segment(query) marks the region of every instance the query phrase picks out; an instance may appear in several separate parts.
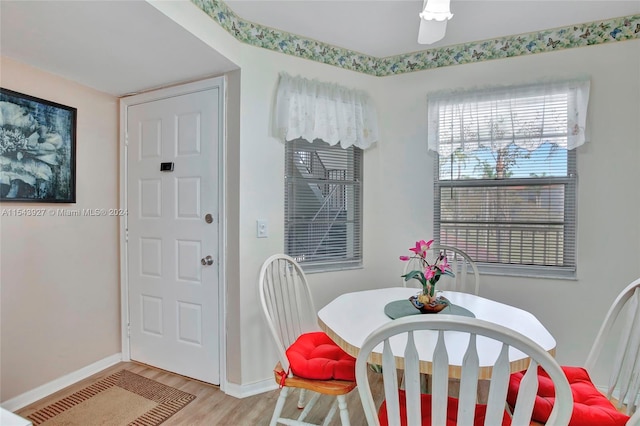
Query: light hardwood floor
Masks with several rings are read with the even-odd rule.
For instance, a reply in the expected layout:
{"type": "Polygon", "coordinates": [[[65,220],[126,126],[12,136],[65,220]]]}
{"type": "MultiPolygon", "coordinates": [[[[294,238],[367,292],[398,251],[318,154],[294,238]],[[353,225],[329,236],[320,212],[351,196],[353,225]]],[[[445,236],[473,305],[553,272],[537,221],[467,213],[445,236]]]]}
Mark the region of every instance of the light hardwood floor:
{"type": "MultiPolygon", "coordinates": [[[[196,395],[196,399],[166,421],[163,425],[202,425],[259,426],[268,425],[280,390],[272,391],[241,399],[234,398],[225,394],[217,387],[193,380],[145,365],[131,362],[118,364],[19,410],[15,413],[24,417],[92,383],[118,371],[125,369],[183,391],[196,395]]],[[[347,395],[351,426],[365,426],[366,424],[357,389],[347,395]]],[[[321,424],[334,398],[323,396],[305,420],[309,422],[321,424]]],[[[297,394],[289,397],[283,411],[284,416],[293,417],[300,413],[296,406],[297,394]]],[[[381,374],[371,373],[372,386],[379,382],[381,387],[381,374]]],[[[340,426],[339,414],[335,414],[330,426],[340,426]]]]}

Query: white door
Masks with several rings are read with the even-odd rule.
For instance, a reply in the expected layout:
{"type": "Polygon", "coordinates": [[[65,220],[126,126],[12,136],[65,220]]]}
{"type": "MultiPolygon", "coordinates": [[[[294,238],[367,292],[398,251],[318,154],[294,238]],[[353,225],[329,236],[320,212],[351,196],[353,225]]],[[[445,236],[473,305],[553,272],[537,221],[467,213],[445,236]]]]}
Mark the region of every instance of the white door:
{"type": "Polygon", "coordinates": [[[221,96],[220,87],[129,106],[127,107],[127,123],[127,271],[130,339],[130,359],[213,384],[220,384],[219,338],[219,231],[218,164],[221,114],[219,100],[221,96]]]}

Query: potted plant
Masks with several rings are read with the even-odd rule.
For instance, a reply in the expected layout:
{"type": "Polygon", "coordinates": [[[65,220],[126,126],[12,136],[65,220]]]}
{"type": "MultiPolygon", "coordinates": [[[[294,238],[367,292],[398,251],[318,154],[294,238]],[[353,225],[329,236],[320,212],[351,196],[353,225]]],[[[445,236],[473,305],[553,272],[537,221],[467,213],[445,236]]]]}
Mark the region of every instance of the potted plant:
{"type": "Polygon", "coordinates": [[[421,268],[410,271],[402,276],[407,281],[414,279],[418,280],[422,286],[422,291],[417,295],[409,298],[413,305],[423,313],[438,312],[448,306],[448,300],[441,296],[436,297],[435,291],[437,283],[442,275],[454,276],[445,254],[441,250],[432,262],[427,261],[427,254],[434,240],[427,241],[421,240],[416,242],[415,247],[408,249],[414,253],[410,256],[400,256],[401,261],[406,261],[416,260],[421,268]]]}

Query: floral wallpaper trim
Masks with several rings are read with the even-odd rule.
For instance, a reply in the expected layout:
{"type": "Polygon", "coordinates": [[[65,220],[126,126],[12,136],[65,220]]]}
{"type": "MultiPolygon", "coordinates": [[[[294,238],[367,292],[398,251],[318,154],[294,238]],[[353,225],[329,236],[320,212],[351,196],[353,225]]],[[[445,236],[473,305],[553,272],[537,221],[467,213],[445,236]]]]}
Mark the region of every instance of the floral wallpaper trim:
{"type": "Polygon", "coordinates": [[[503,37],[490,40],[461,44],[394,56],[380,59],[377,76],[385,76],[415,71],[476,62],[548,52],[640,38],[640,15],[624,17],[575,25],[532,33],[503,37]]]}
{"type": "Polygon", "coordinates": [[[381,58],[371,56],[244,20],[236,14],[221,0],[190,0],[239,41],[274,51],[375,76],[386,76],[456,65],[527,55],[640,38],[640,15],[635,15],[574,25],[532,33],[504,37],[488,40],[455,45],[381,58]]]}

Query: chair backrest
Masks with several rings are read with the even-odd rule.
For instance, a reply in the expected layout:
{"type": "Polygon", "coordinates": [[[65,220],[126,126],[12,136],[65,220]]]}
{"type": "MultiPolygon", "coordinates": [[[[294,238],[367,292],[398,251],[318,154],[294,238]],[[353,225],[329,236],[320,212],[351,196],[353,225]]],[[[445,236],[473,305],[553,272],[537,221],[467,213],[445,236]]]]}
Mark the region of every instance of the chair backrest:
{"type": "Polygon", "coordinates": [[[637,410],[631,417],[627,423],[626,422],[626,426],[639,426],[640,424],[640,411],[637,410]]]}
{"type": "Polygon", "coordinates": [[[622,323],[617,325],[621,327],[621,333],[616,334],[618,345],[613,362],[610,366],[610,374],[607,392],[607,396],[610,400],[614,396],[619,402],[620,406],[625,405],[627,414],[631,415],[636,411],[640,389],[640,277],[626,287],[617,297],[611,306],[598,333],[584,366],[588,371],[592,372],[598,358],[608,336],[612,335],[612,329],[622,310],[626,307],[626,316],[620,316],[622,323]]]}
{"type": "Polygon", "coordinates": [[[317,321],[316,312],[305,274],[295,260],[289,256],[282,254],[277,254],[270,257],[263,263],[259,277],[259,290],[261,303],[266,320],[277,347],[279,359],[284,370],[288,370],[289,364],[286,354],[286,350],[301,334],[320,330],[317,321]]]}
{"type": "Polygon", "coordinates": [[[566,426],[572,414],[573,400],[569,384],[558,363],[541,347],[525,336],[502,326],[479,319],[460,316],[438,314],[407,316],[385,324],[373,332],[365,340],[356,360],[356,380],[366,417],[369,425],[380,425],[367,376],[367,361],[372,362],[371,352],[382,343],[382,367],[387,413],[390,425],[400,425],[400,412],[396,357],[403,358],[407,425],[421,425],[420,382],[420,359],[432,360],[431,420],[433,425],[445,425],[447,417],[449,358],[445,341],[449,337],[459,338],[461,332],[469,334],[467,349],[462,362],[457,420],[457,424],[473,425],[477,394],[479,359],[487,356],[478,352],[476,342],[480,345],[480,339],[490,338],[496,341],[497,356],[493,365],[486,412],[485,425],[490,426],[502,424],[506,401],[510,372],[509,351],[518,350],[527,355],[531,360],[529,368],[523,378],[513,414],[512,425],[529,425],[538,386],[537,374],[538,365],[545,369],[555,384],[556,400],[547,425],[566,426]],[[404,353],[393,353],[390,340],[403,342],[404,353]],[[431,354],[424,353],[429,344],[433,348],[431,354]],[[449,333],[458,333],[457,337],[449,333]]]}
{"type": "MultiPolygon", "coordinates": [[[[436,286],[437,290],[446,290],[470,293],[478,295],[480,282],[480,275],[476,264],[465,252],[457,248],[450,246],[433,244],[427,252],[427,260],[431,261],[436,259],[440,252],[445,254],[455,276],[453,277],[442,275],[436,286]]],[[[403,275],[410,271],[422,269],[417,259],[413,259],[406,262],[403,275]]],[[[414,279],[407,281],[402,278],[403,286],[420,286],[420,283],[414,279]]]]}

